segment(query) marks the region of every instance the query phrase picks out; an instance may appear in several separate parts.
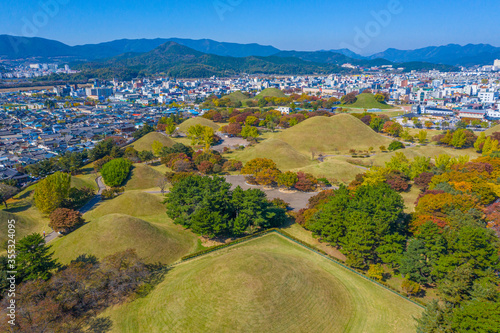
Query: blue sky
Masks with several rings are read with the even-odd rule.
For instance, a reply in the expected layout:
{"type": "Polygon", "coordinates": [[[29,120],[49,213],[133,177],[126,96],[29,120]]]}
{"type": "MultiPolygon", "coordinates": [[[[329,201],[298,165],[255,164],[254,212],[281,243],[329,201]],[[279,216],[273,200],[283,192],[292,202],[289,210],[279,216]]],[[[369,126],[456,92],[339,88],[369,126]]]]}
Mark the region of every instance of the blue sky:
{"type": "Polygon", "coordinates": [[[199,39],[208,38],[221,41],[270,45],[286,50],[304,50],[337,49],[345,46],[363,54],[375,53],[391,47],[402,49],[411,49],[433,45],[479,43],[488,43],[500,47],[500,35],[498,31],[500,15],[500,5],[498,0],[420,0],[385,0],[379,1],[357,0],[350,1],[326,0],[279,1],[273,0],[211,0],[163,1],[153,0],[143,1],[121,0],[22,0],[10,1],[2,0],[0,15],[0,34],[26,35],[54,39],[72,45],[103,42],[123,38],[140,38],[175,37],[199,39]]]}

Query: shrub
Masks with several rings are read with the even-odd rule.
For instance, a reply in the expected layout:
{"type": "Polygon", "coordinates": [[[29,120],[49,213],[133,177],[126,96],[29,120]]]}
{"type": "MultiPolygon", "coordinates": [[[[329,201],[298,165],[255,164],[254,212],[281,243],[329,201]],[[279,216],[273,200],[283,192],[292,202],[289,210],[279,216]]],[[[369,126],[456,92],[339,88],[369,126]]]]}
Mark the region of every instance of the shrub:
{"type": "Polygon", "coordinates": [[[383,281],[384,271],[381,265],[379,264],[373,264],[371,265],[370,265],[368,270],[367,273],[368,277],[378,281],[383,281]]]}
{"type": "Polygon", "coordinates": [[[405,147],[403,143],[398,141],[392,141],[388,148],[389,151],[393,151],[401,149],[404,149],[405,147]]]}
{"type": "Polygon", "coordinates": [[[311,174],[307,174],[302,172],[298,172],[297,175],[298,176],[298,180],[295,185],[295,189],[305,192],[311,192],[315,190],[318,182],[317,181],[311,174]]]}
{"type": "Polygon", "coordinates": [[[90,188],[84,187],[80,189],[76,188],[70,188],[69,191],[68,197],[63,201],[62,206],[66,208],[75,209],[82,207],[86,203],[95,196],[95,191],[90,188]]]}
{"type": "Polygon", "coordinates": [[[241,170],[243,166],[241,161],[231,160],[229,160],[224,163],[223,168],[222,166],[223,171],[237,171],[241,170]]]}
{"type": "Polygon", "coordinates": [[[109,186],[114,187],[121,185],[129,175],[132,164],[129,160],[121,158],[115,159],[107,163],[103,166],[101,170],[101,174],[103,178],[105,183],[109,186]]]}
{"type": "Polygon", "coordinates": [[[421,285],[416,282],[406,279],[402,282],[401,287],[406,294],[409,295],[417,295],[421,290],[421,285]]]}
{"type": "Polygon", "coordinates": [[[63,208],[59,208],[55,210],[50,214],[50,221],[49,225],[54,231],[58,232],[67,233],[84,223],[84,221],[80,212],[71,209],[63,208]]]}
{"type": "Polygon", "coordinates": [[[213,172],[213,170],[214,164],[209,161],[202,161],[198,166],[198,170],[203,174],[209,174],[213,172]]]}
{"type": "Polygon", "coordinates": [[[112,199],[118,195],[119,194],[124,192],[124,188],[122,187],[115,187],[113,188],[107,189],[102,192],[101,197],[104,200],[108,199],[112,199]]]}

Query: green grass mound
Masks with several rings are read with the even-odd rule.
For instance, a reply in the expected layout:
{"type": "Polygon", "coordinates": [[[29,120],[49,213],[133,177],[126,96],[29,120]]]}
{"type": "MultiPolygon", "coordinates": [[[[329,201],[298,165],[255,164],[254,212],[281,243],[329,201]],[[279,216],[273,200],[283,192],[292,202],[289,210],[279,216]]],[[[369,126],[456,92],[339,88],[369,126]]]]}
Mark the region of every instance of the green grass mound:
{"type": "Polygon", "coordinates": [[[137,191],[129,191],[131,192],[126,192],[113,199],[100,202],[96,208],[85,214],[85,219],[89,220],[93,220],[109,214],[119,213],[137,217],[157,215],[159,214],[166,213],[165,207],[162,203],[162,198],[156,195],[137,191]]]}
{"type": "Polygon", "coordinates": [[[230,157],[240,160],[244,163],[255,158],[267,158],[273,160],[281,170],[286,170],[303,167],[312,163],[311,159],[293,149],[290,145],[283,141],[275,138],[270,138],[255,146],[246,149],[240,152],[236,152],[230,157]]]}
{"type": "Polygon", "coordinates": [[[316,177],[319,178],[335,179],[344,183],[350,183],[358,174],[367,172],[366,170],[358,167],[349,163],[344,160],[337,159],[333,158],[329,158],[324,161],[325,162],[312,164],[305,167],[293,170],[297,172],[300,171],[312,174],[316,177]]]}
{"type": "Polygon", "coordinates": [[[63,263],[67,263],[83,254],[90,254],[100,258],[129,249],[135,249],[140,257],[148,263],[154,263],[159,262],[167,264],[175,261],[192,250],[193,246],[192,242],[185,242],[184,238],[175,233],[170,232],[160,226],[156,226],[143,220],[128,215],[118,214],[110,214],[87,224],[67,235],[53,242],[53,249],[56,257],[63,263]]]}
{"type": "Polygon", "coordinates": [[[149,189],[156,188],[158,179],[162,178],[164,175],[158,171],[149,166],[145,164],[134,164],[130,174],[129,178],[124,185],[126,190],[136,190],[149,189]]]}
{"type": "MultiPolygon", "coordinates": [[[[500,125],[496,125],[496,126],[490,128],[484,132],[486,136],[492,135],[492,134],[496,132],[500,132],[500,125]]],[[[480,133],[476,134],[479,135],[479,134],[480,133]]]]}
{"type": "Polygon", "coordinates": [[[148,296],[109,310],[103,315],[110,316],[114,323],[113,332],[411,332],[415,330],[414,316],[419,317],[423,309],[383,288],[302,247],[276,235],[268,235],[233,247],[210,254],[177,266],[167,273],[165,279],[148,296]]]}
{"type": "Polygon", "coordinates": [[[388,146],[391,140],[378,134],[358,119],[348,114],[341,114],[331,117],[316,117],[310,118],[280,133],[277,138],[287,143],[296,150],[304,154],[311,155],[311,149],[315,149],[319,153],[328,154],[332,154],[338,151],[347,151],[351,149],[367,149],[370,147],[376,148],[382,145],[388,146]]]}
{"type": "MultiPolygon", "coordinates": [[[[30,218],[2,210],[0,210],[0,253],[5,249],[5,245],[9,237],[8,220],[15,220],[15,237],[16,241],[18,241],[23,238],[23,237],[35,232],[39,232],[38,225],[36,221],[30,218]]],[[[48,229],[46,232],[48,233],[48,229]]]]}
{"type": "Polygon", "coordinates": [[[375,98],[373,94],[365,93],[357,95],[357,101],[353,104],[344,105],[345,107],[354,108],[370,109],[374,108],[383,109],[392,109],[393,107],[387,104],[378,102],[375,98]]]}
{"type": "Polygon", "coordinates": [[[89,174],[91,175],[86,175],[72,176],[71,178],[71,182],[70,187],[75,187],[80,189],[84,187],[85,187],[97,190],[97,182],[96,184],[95,180],[97,177],[97,175],[89,174]]]}
{"type": "Polygon", "coordinates": [[[249,98],[240,91],[235,91],[237,92],[233,92],[227,96],[226,97],[230,99],[233,102],[241,102],[248,99],[249,98]]]}
{"type": "Polygon", "coordinates": [[[152,145],[154,141],[158,141],[164,145],[165,146],[172,147],[175,143],[174,141],[161,133],[157,132],[152,132],[147,134],[138,140],[129,145],[134,148],[138,151],[142,151],[147,150],[152,151],[152,145]]]}
{"type": "Polygon", "coordinates": [[[266,88],[260,93],[255,97],[258,98],[258,99],[266,97],[286,97],[286,95],[280,89],[276,88],[266,88]]]}
{"type": "Polygon", "coordinates": [[[201,117],[196,117],[188,119],[179,125],[179,131],[185,133],[187,133],[189,128],[192,126],[198,125],[207,126],[213,128],[215,132],[216,131],[218,130],[220,126],[214,122],[208,119],[201,117]]]}

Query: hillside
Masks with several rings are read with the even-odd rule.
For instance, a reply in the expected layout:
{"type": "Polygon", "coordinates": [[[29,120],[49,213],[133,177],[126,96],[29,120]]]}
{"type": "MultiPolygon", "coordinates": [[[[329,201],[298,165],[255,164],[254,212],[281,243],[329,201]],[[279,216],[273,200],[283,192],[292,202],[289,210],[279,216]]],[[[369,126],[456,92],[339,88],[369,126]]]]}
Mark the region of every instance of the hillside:
{"type": "Polygon", "coordinates": [[[157,181],[164,176],[163,174],[149,166],[145,164],[134,164],[129,177],[123,185],[126,190],[141,190],[152,189],[157,187],[157,181]]]}
{"type": "Polygon", "coordinates": [[[192,126],[198,125],[207,126],[213,128],[216,132],[220,127],[220,126],[214,122],[208,119],[201,117],[195,117],[189,119],[185,121],[179,125],[178,129],[180,132],[187,133],[188,129],[192,126]]]}
{"type": "Polygon", "coordinates": [[[497,126],[494,126],[490,128],[484,132],[486,136],[492,135],[492,134],[496,132],[500,132],[500,125],[495,125],[497,126]]]}
{"type": "Polygon", "coordinates": [[[150,264],[160,262],[166,264],[171,263],[192,250],[195,245],[193,242],[186,242],[184,238],[175,233],[170,232],[158,225],[154,225],[141,219],[123,214],[110,214],[86,224],[75,231],[55,241],[52,248],[57,258],[63,263],[67,263],[82,254],[94,255],[99,258],[132,248],[136,250],[138,255],[150,264]]]}
{"type": "Polygon", "coordinates": [[[162,203],[162,198],[153,194],[146,193],[138,191],[128,191],[123,194],[111,200],[103,201],[97,205],[97,207],[85,214],[84,217],[87,220],[95,220],[104,216],[118,213],[138,217],[150,216],[162,214],[166,212],[165,207],[162,203]]]}
{"type": "Polygon", "coordinates": [[[193,332],[201,330],[207,332],[409,332],[414,330],[414,317],[419,317],[423,309],[393,293],[314,253],[277,235],[269,235],[178,265],[170,270],[163,281],[147,296],[108,310],[104,315],[110,317],[114,323],[112,332],[193,332]]]}
{"type": "Polygon", "coordinates": [[[154,141],[158,141],[164,145],[165,146],[172,147],[175,143],[174,141],[163,134],[158,132],[152,132],[147,134],[138,140],[129,145],[129,146],[134,147],[137,151],[141,151],[146,150],[152,151],[152,145],[154,141]]]}
{"type": "Polygon", "coordinates": [[[239,160],[244,163],[255,158],[267,158],[273,160],[281,170],[286,170],[304,167],[313,162],[305,155],[298,152],[286,142],[275,138],[270,138],[252,147],[250,147],[240,152],[236,151],[232,153],[231,158],[239,160]]]}
{"type": "Polygon", "coordinates": [[[280,133],[275,137],[287,143],[296,150],[308,156],[311,155],[311,149],[315,149],[317,153],[329,154],[333,154],[338,151],[347,151],[350,149],[367,149],[370,147],[377,147],[390,144],[391,140],[378,134],[358,119],[348,114],[341,114],[331,117],[316,117],[310,118],[280,133]]]}
{"type": "Polygon", "coordinates": [[[357,100],[354,104],[342,105],[344,107],[352,108],[369,109],[376,108],[384,110],[387,109],[392,109],[393,107],[384,103],[379,103],[381,102],[376,101],[374,95],[369,93],[362,93],[357,96],[357,100]]]}
{"type": "Polygon", "coordinates": [[[5,248],[6,241],[8,240],[8,221],[11,220],[17,221],[15,223],[16,239],[20,240],[22,238],[34,232],[41,232],[38,225],[37,221],[27,217],[21,215],[8,212],[4,210],[0,210],[0,252],[6,249],[5,248]]]}
{"type": "Polygon", "coordinates": [[[255,97],[258,98],[258,99],[266,97],[286,97],[286,96],[280,89],[276,88],[266,88],[255,97]]]}

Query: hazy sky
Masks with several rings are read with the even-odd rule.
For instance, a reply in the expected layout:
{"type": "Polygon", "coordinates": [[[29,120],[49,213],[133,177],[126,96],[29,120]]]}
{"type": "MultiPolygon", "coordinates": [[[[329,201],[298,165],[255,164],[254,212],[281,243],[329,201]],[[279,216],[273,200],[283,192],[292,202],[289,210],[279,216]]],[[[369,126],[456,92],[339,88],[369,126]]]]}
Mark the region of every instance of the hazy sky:
{"type": "Polygon", "coordinates": [[[388,48],[411,49],[433,45],[479,43],[488,43],[500,47],[500,2],[496,0],[385,0],[379,1],[357,0],[312,0],[290,1],[262,0],[193,0],[163,1],[153,0],[143,1],[121,0],[18,0],[14,1],[0,0],[2,4],[0,14],[0,34],[7,34],[54,39],[72,45],[101,42],[124,38],[136,38],[175,37],[199,39],[208,38],[220,41],[271,45],[284,50],[309,50],[350,48],[359,53],[366,54],[382,51],[388,48]]]}

